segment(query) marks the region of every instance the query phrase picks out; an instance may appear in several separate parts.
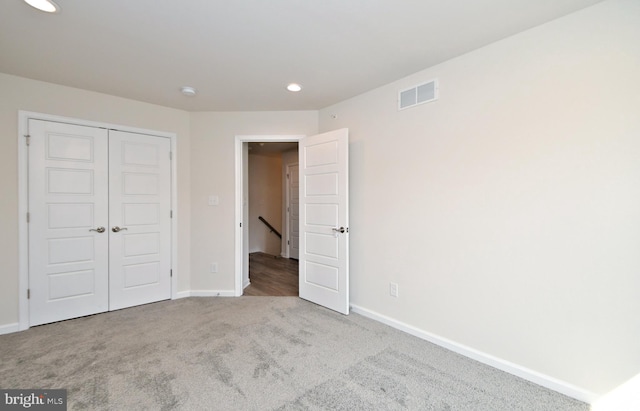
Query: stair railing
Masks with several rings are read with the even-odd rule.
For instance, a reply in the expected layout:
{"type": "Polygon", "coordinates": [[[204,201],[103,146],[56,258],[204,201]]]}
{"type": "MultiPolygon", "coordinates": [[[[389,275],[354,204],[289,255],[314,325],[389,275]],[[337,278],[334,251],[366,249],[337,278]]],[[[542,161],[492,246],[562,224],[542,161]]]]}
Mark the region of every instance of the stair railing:
{"type": "Polygon", "coordinates": [[[259,216],[258,219],[264,223],[271,231],[269,232],[272,232],[277,235],[280,239],[282,239],[282,235],[266,220],[261,216],[259,216]]]}

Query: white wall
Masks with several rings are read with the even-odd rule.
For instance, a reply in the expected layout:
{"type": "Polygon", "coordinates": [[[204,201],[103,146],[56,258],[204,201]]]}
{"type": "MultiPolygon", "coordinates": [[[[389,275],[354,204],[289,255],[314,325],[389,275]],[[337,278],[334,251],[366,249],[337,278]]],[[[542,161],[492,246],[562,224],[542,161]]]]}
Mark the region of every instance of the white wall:
{"type": "Polygon", "coordinates": [[[2,264],[0,271],[0,328],[18,322],[18,135],[18,111],[23,110],[159,131],[177,133],[178,217],[180,222],[178,235],[179,253],[177,265],[180,274],[178,290],[189,290],[190,238],[189,226],[190,216],[189,198],[190,194],[190,170],[188,166],[190,153],[189,116],[187,112],[87,91],[27,79],[0,73],[0,193],[0,260],[2,264]]]}
{"type": "Polygon", "coordinates": [[[277,155],[261,155],[249,154],[248,166],[249,178],[249,219],[248,223],[249,235],[249,252],[263,252],[273,255],[279,256],[281,251],[281,239],[257,218],[261,216],[269,222],[281,235],[283,230],[282,215],[283,204],[282,199],[282,156],[278,152],[277,155]]]}
{"type": "Polygon", "coordinates": [[[640,124],[640,1],[608,1],[452,60],[320,111],[320,131],[350,128],[351,302],[364,308],[596,394],[603,394],[640,372],[640,124]],[[396,111],[397,91],[434,78],[440,79],[440,100],[400,112],[396,111]],[[399,283],[399,298],[389,297],[390,281],[399,283]]]}
{"type": "Polygon", "coordinates": [[[601,398],[591,406],[591,411],[635,411],[640,410],[640,373],[633,378],[618,387],[601,398]]]}
{"type": "Polygon", "coordinates": [[[318,129],[318,111],[298,111],[296,112],[204,112],[191,114],[191,193],[192,231],[191,288],[196,291],[230,291],[234,289],[234,241],[236,233],[235,208],[234,200],[235,190],[235,178],[234,149],[236,135],[309,135],[316,134],[318,129]],[[219,206],[207,206],[207,199],[210,194],[218,195],[221,201],[219,206]],[[219,271],[215,275],[209,272],[210,262],[217,262],[219,271]]]}
{"type": "Polygon", "coordinates": [[[312,134],[344,127],[350,128],[351,218],[351,301],[357,305],[434,334],[601,395],[640,372],[640,321],[640,252],[640,138],[640,3],[632,0],[603,3],[481,49],[321,111],[293,112],[193,113],[0,74],[0,259],[0,326],[18,322],[17,201],[17,111],[25,110],[178,133],[179,258],[180,290],[232,290],[234,285],[234,136],[240,134],[312,134]],[[439,101],[397,113],[396,90],[439,77],[441,97],[439,101]],[[398,282],[400,297],[388,297],[388,282],[398,282]],[[206,205],[210,194],[220,196],[220,206],[206,205]],[[219,274],[209,274],[210,262],[219,262],[219,274]]]}

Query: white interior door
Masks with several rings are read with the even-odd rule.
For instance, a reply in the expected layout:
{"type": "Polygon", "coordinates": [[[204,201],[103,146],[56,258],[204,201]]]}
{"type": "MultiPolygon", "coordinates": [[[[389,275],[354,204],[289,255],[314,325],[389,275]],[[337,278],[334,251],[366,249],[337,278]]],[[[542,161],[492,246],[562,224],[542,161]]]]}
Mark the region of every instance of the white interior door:
{"type": "Polygon", "coordinates": [[[165,138],[69,124],[31,119],[29,123],[30,144],[29,151],[29,324],[36,325],[167,299],[171,297],[171,175],[170,140],[165,138]]]}
{"type": "Polygon", "coordinates": [[[349,314],[349,270],[348,173],[348,129],[342,129],[305,138],[299,142],[300,151],[300,264],[299,293],[300,297],[344,314],[349,314]]]}
{"type": "Polygon", "coordinates": [[[292,164],[288,166],[288,186],[290,203],[289,204],[289,222],[288,226],[289,232],[289,258],[299,259],[299,164],[292,164]]]}
{"type": "Polygon", "coordinates": [[[110,310],[138,305],[170,298],[171,294],[170,192],[171,188],[170,163],[170,139],[111,130],[109,134],[110,172],[109,185],[110,189],[109,246],[110,276],[109,280],[110,310]]]}
{"type": "Polygon", "coordinates": [[[29,155],[29,261],[30,325],[37,325],[102,312],[108,310],[108,171],[107,130],[103,129],[36,120],[29,120],[30,145],[29,155]]]}

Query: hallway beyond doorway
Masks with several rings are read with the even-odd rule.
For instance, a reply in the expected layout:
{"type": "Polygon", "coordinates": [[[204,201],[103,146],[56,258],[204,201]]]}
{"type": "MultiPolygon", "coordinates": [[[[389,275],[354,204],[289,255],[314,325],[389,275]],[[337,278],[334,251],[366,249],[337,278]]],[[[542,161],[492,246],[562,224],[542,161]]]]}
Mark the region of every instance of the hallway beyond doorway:
{"type": "Polygon", "coordinates": [[[298,260],[290,259],[259,252],[249,253],[249,276],[251,284],[245,289],[243,295],[250,296],[298,296],[298,260]]]}

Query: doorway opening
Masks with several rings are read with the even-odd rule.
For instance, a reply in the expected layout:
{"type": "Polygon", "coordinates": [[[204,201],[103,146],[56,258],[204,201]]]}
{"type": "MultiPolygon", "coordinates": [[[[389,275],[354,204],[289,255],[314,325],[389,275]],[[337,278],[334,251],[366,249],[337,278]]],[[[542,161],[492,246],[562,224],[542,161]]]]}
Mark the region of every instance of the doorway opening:
{"type": "Polygon", "coordinates": [[[245,287],[249,285],[249,232],[248,159],[249,155],[248,142],[299,142],[299,211],[299,259],[299,297],[344,314],[349,314],[349,240],[348,209],[349,180],[348,175],[349,143],[348,129],[344,128],[310,136],[236,136],[235,153],[236,175],[236,234],[235,243],[236,273],[234,295],[241,296],[245,287]]]}
{"type": "Polygon", "coordinates": [[[299,268],[297,259],[298,239],[298,188],[297,184],[298,142],[303,136],[236,136],[236,204],[237,224],[236,249],[236,295],[287,296],[298,296],[299,268]]]}
{"type": "Polygon", "coordinates": [[[249,218],[246,222],[249,234],[249,285],[244,288],[243,295],[262,296],[298,296],[298,218],[298,142],[248,142],[248,198],[249,218]]]}

